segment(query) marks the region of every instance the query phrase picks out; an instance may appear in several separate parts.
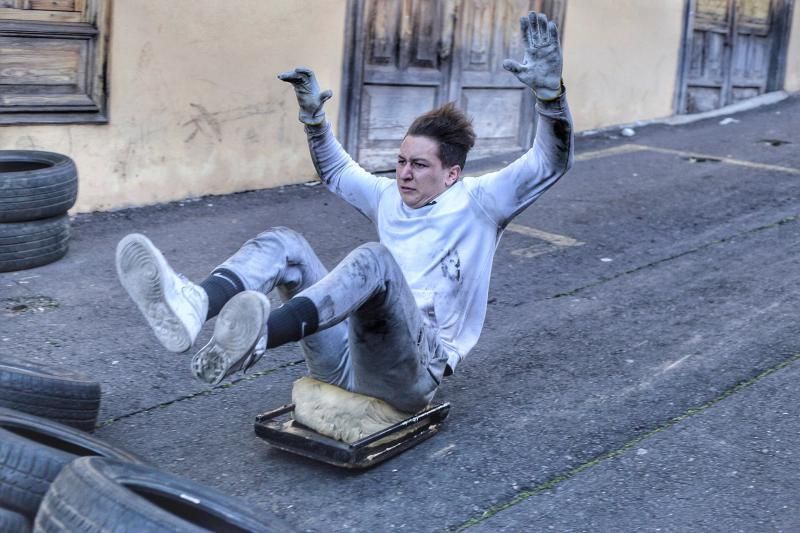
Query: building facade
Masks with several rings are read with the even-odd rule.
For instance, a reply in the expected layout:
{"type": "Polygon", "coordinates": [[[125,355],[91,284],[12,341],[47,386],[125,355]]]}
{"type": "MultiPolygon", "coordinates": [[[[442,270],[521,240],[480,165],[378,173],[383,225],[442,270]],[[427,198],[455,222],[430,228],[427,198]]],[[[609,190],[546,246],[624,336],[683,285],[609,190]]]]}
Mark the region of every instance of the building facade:
{"type": "Polygon", "coordinates": [[[81,188],[74,212],[103,210],[304,182],[315,178],[292,90],[275,76],[298,65],[314,68],[322,86],[335,92],[325,109],[345,147],[368,169],[391,168],[398,142],[413,116],[445,101],[455,101],[473,117],[479,137],[475,156],[524,148],[533,136],[533,98],[502,66],[502,58],[521,56],[517,17],[529,9],[542,10],[560,23],[565,62],[564,77],[578,131],[707,110],[775,90],[800,91],[800,11],[789,0],[295,0],[0,0],[0,149],[37,149],[65,153],[77,161],[81,188]]]}

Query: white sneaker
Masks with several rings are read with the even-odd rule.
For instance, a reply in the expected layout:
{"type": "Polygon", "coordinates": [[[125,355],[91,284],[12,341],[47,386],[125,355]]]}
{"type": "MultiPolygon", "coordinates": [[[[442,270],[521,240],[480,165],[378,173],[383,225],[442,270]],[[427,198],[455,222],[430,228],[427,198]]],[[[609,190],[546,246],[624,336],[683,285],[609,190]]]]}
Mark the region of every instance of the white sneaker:
{"type": "Polygon", "coordinates": [[[218,384],[226,377],[240,370],[245,371],[258,361],[266,351],[267,337],[267,321],[270,311],[270,302],[264,294],[256,291],[245,291],[237,294],[225,304],[217,318],[213,335],[208,344],[199,350],[192,360],[191,371],[196,378],[210,384],[218,384]]]}
{"type": "Polygon", "coordinates": [[[119,278],[123,286],[144,316],[158,339],[167,350],[174,352],[185,352],[192,346],[206,318],[208,307],[208,296],[204,290],[181,275],[175,273],[160,252],[146,236],[139,234],[129,234],[119,242],[116,252],[116,265],[119,278]]]}

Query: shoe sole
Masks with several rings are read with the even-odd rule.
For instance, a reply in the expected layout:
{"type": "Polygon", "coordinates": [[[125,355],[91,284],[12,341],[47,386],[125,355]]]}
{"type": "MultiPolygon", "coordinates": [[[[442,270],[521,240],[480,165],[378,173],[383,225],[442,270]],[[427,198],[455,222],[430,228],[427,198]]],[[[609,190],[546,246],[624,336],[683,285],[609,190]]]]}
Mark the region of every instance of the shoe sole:
{"type": "Polygon", "coordinates": [[[270,303],[265,295],[254,291],[247,291],[236,294],[223,308],[216,320],[213,337],[207,346],[200,350],[193,358],[191,367],[193,375],[199,380],[212,384],[217,384],[237,369],[231,369],[252,351],[265,329],[270,310],[270,303]]]}
{"type": "Polygon", "coordinates": [[[135,234],[127,236],[121,240],[117,248],[116,261],[118,276],[123,286],[144,316],[160,343],[171,352],[185,352],[192,346],[192,340],[190,334],[168,303],[167,295],[170,291],[165,284],[164,270],[166,266],[157,249],[145,236],[135,234]]]}

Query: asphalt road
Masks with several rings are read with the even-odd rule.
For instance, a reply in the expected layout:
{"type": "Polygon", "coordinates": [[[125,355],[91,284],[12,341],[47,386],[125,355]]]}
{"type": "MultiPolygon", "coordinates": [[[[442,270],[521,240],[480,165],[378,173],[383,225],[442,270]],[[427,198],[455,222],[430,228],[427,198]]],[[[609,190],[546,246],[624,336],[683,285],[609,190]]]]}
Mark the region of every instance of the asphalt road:
{"type": "MultiPolygon", "coordinates": [[[[489,312],[481,341],[455,374],[445,381],[436,399],[453,404],[440,434],[391,460],[363,473],[344,471],[272,449],[253,434],[254,415],[288,402],[292,382],[305,373],[300,347],[291,344],[269,352],[251,373],[211,389],[190,378],[187,355],[169,354],[161,348],[116,280],[113,261],[115,243],[130,231],[146,233],[179,271],[198,281],[247,239],[267,227],[285,224],[303,233],[329,268],[355,246],[376,236],[365,219],[319,186],[297,186],[75,217],[71,250],[62,261],[37,269],[0,275],[0,352],[79,369],[102,383],[103,401],[97,436],[137,454],[161,468],[211,486],[273,512],[303,531],[439,531],[450,529],[529,531],[790,531],[800,529],[800,418],[800,321],[800,96],[734,116],[737,122],[720,126],[720,117],[681,126],[650,125],[630,137],[607,133],[577,139],[578,160],[572,171],[519,218],[502,239],[494,264],[489,312]]],[[[503,163],[497,158],[466,169],[469,175],[503,163]]],[[[198,342],[208,339],[212,328],[207,326],[198,342]]]]}

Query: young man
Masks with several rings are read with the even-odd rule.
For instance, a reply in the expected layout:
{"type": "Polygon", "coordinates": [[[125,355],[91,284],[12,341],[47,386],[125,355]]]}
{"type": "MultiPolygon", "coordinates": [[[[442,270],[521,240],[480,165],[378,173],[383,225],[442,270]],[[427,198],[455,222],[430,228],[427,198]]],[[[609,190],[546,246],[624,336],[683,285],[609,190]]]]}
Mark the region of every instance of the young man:
{"type": "Polygon", "coordinates": [[[561,80],[562,60],[555,24],[534,12],[520,21],[526,52],[523,64],[507,59],[503,65],[536,93],[539,119],[534,145],[525,155],[504,169],[475,178],[460,177],[475,135],[468,119],[450,103],[415,119],[399,149],[396,180],[372,175],[355,163],[335,140],[322,108],[331,91],[321,93],[311,70],[299,68],[278,77],[294,85],[316,170],[325,185],[375,223],[381,242],[361,245],[328,273],[303,237],[287,228],[274,228],[250,240],[198,286],[173,272],[159,251],[143,235],[127,235],[117,247],[117,268],[122,283],[168,351],[188,351],[204,322],[219,313],[211,341],[192,358],[192,372],[202,381],[217,383],[233,372],[251,367],[269,347],[300,340],[311,376],[350,391],[380,398],[401,411],[414,412],[429,404],[443,376],[452,372],[478,340],[485,316],[493,256],[503,228],[553,184],[572,166],[573,128],[561,80]],[[277,287],[285,304],[273,311],[265,294],[277,287]]]}

